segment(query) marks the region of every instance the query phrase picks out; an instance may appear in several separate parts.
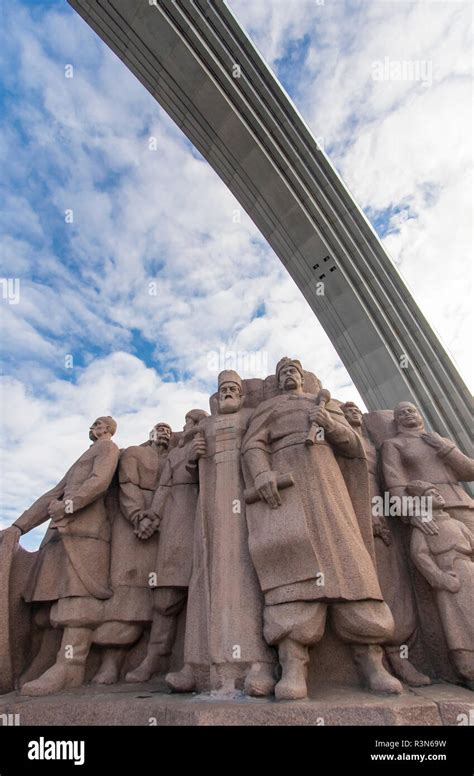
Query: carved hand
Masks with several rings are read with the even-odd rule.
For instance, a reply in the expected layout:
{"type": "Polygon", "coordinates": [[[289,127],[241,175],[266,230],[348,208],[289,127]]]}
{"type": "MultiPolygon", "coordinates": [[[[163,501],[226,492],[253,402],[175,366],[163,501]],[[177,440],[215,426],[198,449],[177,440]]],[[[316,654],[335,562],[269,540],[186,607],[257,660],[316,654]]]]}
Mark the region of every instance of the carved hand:
{"type": "Polygon", "coordinates": [[[373,527],[373,536],[378,537],[383,541],[386,546],[390,545],[392,540],[392,536],[389,528],[385,521],[377,517],[378,518],[373,518],[372,529],[373,527]]]}
{"type": "Polygon", "coordinates": [[[424,433],[421,435],[425,442],[430,446],[436,449],[437,453],[442,456],[448,454],[454,447],[454,443],[444,440],[438,433],[433,432],[431,433],[424,433]]]}
{"type": "Polygon", "coordinates": [[[333,430],[335,426],[335,422],[327,410],[320,406],[319,406],[309,412],[309,418],[311,423],[315,423],[326,431],[329,432],[333,430]]]}
{"type": "Polygon", "coordinates": [[[198,434],[193,440],[190,446],[189,460],[193,463],[197,461],[201,457],[205,457],[207,453],[206,442],[202,434],[198,434]]]}
{"type": "Polygon", "coordinates": [[[434,519],[428,520],[424,520],[419,516],[412,516],[410,519],[410,524],[415,527],[421,530],[424,534],[431,535],[435,535],[439,533],[439,529],[434,519]]]}
{"type": "Polygon", "coordinates": [[[461,586],[461,582],[455,572],[449,572],[445,574],[444,573],[442,581],[438,583],[437,587],[440,589],[443,589],[452,593],[455,593],[459,591],[461,586]]]}
{"type": "Polygon", "coordinates": [[[65,515],[65,505],[64,501],[53,499],[49,504],[48,509],[48,513],[53,522],[56,522],[62,519],[65,515]]]}
{"type": "Polygon", "coordinates": [[[153,513],[144,511],[140,514],[134,533],[140,539],[144,540],[148,539],[159,529],[160,519],[158,516],[153,513]]]}
{"type": "Polygon", "coordinates": [[[263,472],[255,478],[255,487],[259,493],[260,497],[267,502],[272,509],[278,508],[281,504],[281,500],[276,481],[276,473],[270,470],[271,471],[263,472]]]}
{"type": "Polygon", "coordinates": [[[4,535],[6,536],[10,534],[14,534],[19,538],[22,534],[21,529],[17,526],[13,525],[5,529],[1,530],[0,531],[0,542],[4,535]]]}

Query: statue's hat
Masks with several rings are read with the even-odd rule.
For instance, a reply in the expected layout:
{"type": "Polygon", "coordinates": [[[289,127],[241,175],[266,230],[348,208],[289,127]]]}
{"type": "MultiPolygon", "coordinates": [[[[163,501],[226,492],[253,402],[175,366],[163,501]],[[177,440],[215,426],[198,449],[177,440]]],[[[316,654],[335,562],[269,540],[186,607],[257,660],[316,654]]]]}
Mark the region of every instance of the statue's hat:
{"type": "Polygon", "coordinates": [[[218,376],[218,387],[225,383],[236,383],[242,390],[243,386],[242,385],[242,381],[239,375],[236,371],[232,370],[223,370],[218,376]]]}
{"type": "Polygon", "coordinates": [[[301,362],[299,360],[290,358],[285,356],[286,357],[281,358],[276,367],[275,373],[278,381],[279,373],[283,367],[288,365],[292,365],[297,368],[303,378],[304,374],[303,369],[301,362]]]}
{"type": "Polygon", "coordinates": [[[161,422],[156,423],[153,428],[156,429],[160,427],[164,427],[168,428],[172,433],[172,428],[168,423],[160,421],[161,422]]]}

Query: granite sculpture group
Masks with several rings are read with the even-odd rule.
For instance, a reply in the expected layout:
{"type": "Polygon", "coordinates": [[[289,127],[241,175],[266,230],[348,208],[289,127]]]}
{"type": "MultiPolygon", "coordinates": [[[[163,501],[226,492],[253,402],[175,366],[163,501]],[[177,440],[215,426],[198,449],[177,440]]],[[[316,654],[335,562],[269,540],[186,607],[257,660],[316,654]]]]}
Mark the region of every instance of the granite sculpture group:
{"type": "Polygon", "coordinates": [[[112,417],[99,417],[90,428],[91,445],[59,481],[0,535],[0,688],[4,693],[17,687],[24,696],[48,695],[92,681],[96,683],[146,682],[159,674],[172,692],[210,691],[291,700],[308,697],[308,665],[326,631],[346,646],[345,661],[352,660],[363,683],[375,693],[400,693],[403,685],[420,686],[440,678],[474,687],[474,503],[460,483],[474,480],[474,463],[449,440],[427,431],[417,407],[404,401],[391,410],[363,414],[353,402],[339,403],[298,360],[283,357],[269,378],[244,380],[232,369],[220,373],[217,392],[210,399],[210,414],[197,408],[187,413],[183,431],[176,434],[166,422],[157,422],[147,442],[120,451],[112,439],[118,425],[112,417]],[[50,520],[40,550],[29,554],[18,544],[21,535],[50,520]],[[379,508],[387,492],[397,509],[384,514],[379,508]]]}

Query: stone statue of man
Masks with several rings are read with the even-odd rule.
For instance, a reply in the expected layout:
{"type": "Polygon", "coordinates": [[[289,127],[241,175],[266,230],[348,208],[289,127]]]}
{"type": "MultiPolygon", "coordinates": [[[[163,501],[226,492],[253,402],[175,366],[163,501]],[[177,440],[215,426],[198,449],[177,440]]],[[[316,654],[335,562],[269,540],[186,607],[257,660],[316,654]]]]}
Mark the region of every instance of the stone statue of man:
{"type": "Polygon", "coordinates": [[[112,527],[110,581],[113,595],[104,605],[104,623],[94,632],[94,643],[104,646],[100,667],[92,682],[110,684],[118,681],[123,662],[129,649],[141,636],[146,625],[152,622],[153,600],[150,580],[155,568],[159,533],[153,533],[147,541],[139,537],[149,533],[155,521],[148,512],[160,479],[168,453],[172,430],[169,424],[160,421],[152,429],[147,443],[127,448],[121,452],[118,470],[119,487],[118,492],[119,511],[115,516],[112,527]]]}
{"type": "MultiPolygon", "coordinates": [[[[268,643],[277,647],[283,675],[274,690],[277,699],[296,699],[307,697],[308,648],[322,639],[329,607],[335,632],[352,647],[352,653],[370,689],[379,692],[400,693],[401,685],[383,666],[383,651],[380,645],[390,638],[394,625],[390,609],[383,600],[373,559],[373,540],[369,516],[367,462],[362,442],[335,404],[325,407],[316,396],[303,392],[303,369],[299,360],[284,358],[277,364],[276,375],[281,394],[262,403],[253,412],[242,448],[249,486],[254,486],[260,500],[252,505],[253,495],[249,492],[247,512],[250,551],[265,598],[264,617],[264,634],[268,643]],[[362,497],[356,513],[336,453],[345,457],[348,469],[347,482],[351,482],[350,465],[357,471],[356,484],[362,497]],[[319,431],[311,437],[313,423],[319,431]]],[[[352,495],[357,503],[357,489],[352,495]]]]}
{"type": "Polygon", "coordinates": [[[407,484],[407,491],[410,496],[431,498],[434,517],[438,530],[437,534],[426,534],[419,528],[413,526],[411,534],[410,552],[415,565],[434,590],[438,609],[449,652],[451,661],[457,673],[470,689],[474,689],[474,622],[473,613],[474,591],[474,534],[466,525],[448,513],[440,487],[428,482],[414,481],[407,484]]]}
{"type": "Polygon", "coordinates": [[[201,420],[191,451],[190,471],[199,467],[199,496],[196,517],[193,564],[187,608],[185,643],[185,667],[179,672],[167,675],[166,680],[172,690],[188,692],[195,688],[194,666],[210,668],[210,689],[232,693],[241,683],[248,695],[261,696],[271,694],[275,684],[273,655],[263,637],[263,598],[249,552],[240,447],[252,410],[243,407],[244,398],[241,378],[234,370],[225,370],[218,375],[218,413],[201,420]]]}
{"type": "MultiPolygon", "coordinates": [[[[386,487],[392,496],[406,496],[408,482],[415,480],[428,481],[437,487],[445,500],[445,506],[450,515],[464,523],[474,533],[474,501],[459,483],[474,481],[474,460],[462,453],[451,440],[442,437],[435,433],[425,431],[423,419],[417,408],[409,402],[401,402],[395,407],[394,414],[398,434],[394,437],[384,442],[381,449],[382,466],[386,487]]],[[[419,516],[411,516],[410,522],[426,533],[436,531],[436,524],[425,521],[419,516]]]]}
{"type": "Polygon", "coordinates": [[[138,526],[138,535],[147,542],[159,528],[158,548],[154,568],[154,609],[150,637],[145,658],[137,668],[127,673],[126,680],[130,682],[145,682],[154,674],[165,671],[175,642],[177,619],[186,604],[192,565],[194,526],[198,489],[198,477],[196,468],[189,470],[187,466],[190,448],[198,423],[209,414],[203,410],[193,409],[186,414],[183,434],[177,446],[169,452],[164,464],[158,487],[153,497],[147,516],[148,526],[141,519],[138,526]]]}
{"type": "MultiPolygon", "coordinates": [[[[402,681],[411,686],[423,686],[431,683],[429,677],[418,671],[404,654],[404,648],[414,642],[417,626],[415,602],[409,574],[405,565],[400,533],[392,529],[385,517],[375,516],[373,507],[371,511],[377,572],[384,600],[389,606],[395,622],[395,628],[390,640],[385,643],[384,647],[393,671],[402,681]]],[[[367,456],[369,472],[370,502],[372,506],[374,497],[381,497],[380,476],[377,451],[365,429],[361,409],[353,402],[346,402],[341,408],[347,421],[362,439],[367,456]]]]}
{"type": "Polygon", "coordinates": [[[45,695],[81,685],[84,680],[86,662],[92,641],[93,630],[100,619],[101,603],[112,595],[109,585],[110,541],[110,526],[103,499],[115,474],[120,452],[111,439],[117,428],[115,420],[109,416],[98,418],[90,428],[89,434],[92,444],[71,467],[56,486],[38,499],[7,531],[15,530],[23,534],[51,519],[27,588],[24,592],[24,601],[51,605],[50,620],[55,627],[63,629],[62,641],[54,665],[39,677],[22,685],[22,695],[45,695]]]}

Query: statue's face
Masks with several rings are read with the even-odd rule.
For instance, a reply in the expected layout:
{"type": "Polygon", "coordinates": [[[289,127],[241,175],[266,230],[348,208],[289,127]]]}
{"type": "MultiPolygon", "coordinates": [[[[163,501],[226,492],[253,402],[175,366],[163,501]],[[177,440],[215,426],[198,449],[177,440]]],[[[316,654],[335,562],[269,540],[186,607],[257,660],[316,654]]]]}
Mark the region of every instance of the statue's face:
{"type": "Polygon", "coordinates": [[[94,442],[105,434],[110,433],[109,428],[107,424],[102,418],[97,418],[91,426],[89,430],[89,439],[94,442]]]}
{"type": "Polygon", "coordinates": [[[360,426],[362,422],[362,412],[358,407],[354,406],[343,407],[343,412],[345,417],[351,426],[360,426]]]}
{"type": "Polygon", "coordinates": [[[282,367],[279,373],[279,389],[286,391],[291,391],[302,387],[303,381],[302,376],[296,366],[289,364],[282,367]]]}
{"type": "Polygon", "coordinates": [[[150,433],[150,440],[157,445],[166,447],[169,445],[169,441],[171,437],[171,431],[169,427],[165,425],[156,424],[150,433]]]}
{"type": "Polygon", "coordinates": [[[237,412],[240,408],[242,403],[242,395],[240,387],[237,383],[229,382],[222,384],[219,389],[218,399],[219,405],[219,414],[225,414],[237,412]]]}
{"type": "Polygon", "coordinates": [[[432,498],[432,504],[433,508],[442,508],[445,504],[445,500],[437,488],[434,487],[427,490],[424,495],[432,498]]]}
{"type": "Polygon", "coordinates": [[[401,427],[410,429],[419,428],[423,428],[423,420],[417,408],[412,404],[408,402],[402,402],[396,407],[395,416],[396,423],[401,427]]]}
{"type": "Polygon", "coordinates": [[[191,416],[187,415],[185,417],[185,423],[183,427],[183,431],[185,432],[189,432],[197,423],[191,416]]]}

